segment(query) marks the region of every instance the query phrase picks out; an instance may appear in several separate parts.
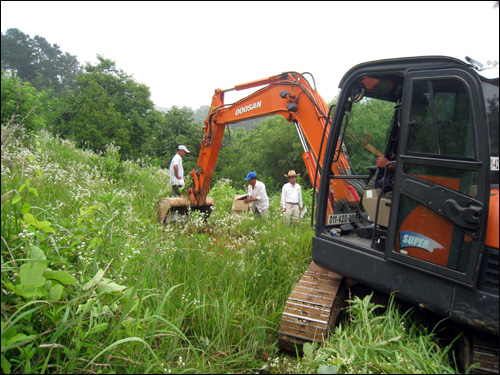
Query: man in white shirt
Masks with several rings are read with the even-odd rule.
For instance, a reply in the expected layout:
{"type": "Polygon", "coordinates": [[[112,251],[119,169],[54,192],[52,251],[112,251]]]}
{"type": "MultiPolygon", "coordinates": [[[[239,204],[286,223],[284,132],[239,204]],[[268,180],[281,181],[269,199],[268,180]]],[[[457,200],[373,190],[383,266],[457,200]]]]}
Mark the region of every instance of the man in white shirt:
{"type": "Polygon", "coordinates": [[[190,153],[187,148],[183,145],[178,145],[178,152],[174,156],[171,161],[170,166],[170,183],[172,187],[173,191],[173,196],[176,197],[180,196],[179,188],[184,186],[185,182],[183,174],[184,174],[182,159],[185,157],[186,153],[190,153]]]}
{"type": "Polygon", "coordinates": [[[251,171],[247,175],[245,179],[249,182],[248,191],[248,197],[243,201],[246,203],[254,202],[253,205],[253,212],[264,219],[267,218],[269,206],[269,199],[266,192],[265,184],[261,181],[257,181],[256,177],[256,173],[251,171]]]}
{"type": "Polygon", "coordinates": [[[284,185],[282,189],[281,201],[281,205],[285,216],[285,221],[287,225],[290,225],[291,219],[298,223],[300,215],[299,208],[303,211],[302,191],[300,185],[296,183],[297,176],[301,174],[296,174],[295,170],[291,170],[283,176],[289,178],[289,182],[284,185]]]}

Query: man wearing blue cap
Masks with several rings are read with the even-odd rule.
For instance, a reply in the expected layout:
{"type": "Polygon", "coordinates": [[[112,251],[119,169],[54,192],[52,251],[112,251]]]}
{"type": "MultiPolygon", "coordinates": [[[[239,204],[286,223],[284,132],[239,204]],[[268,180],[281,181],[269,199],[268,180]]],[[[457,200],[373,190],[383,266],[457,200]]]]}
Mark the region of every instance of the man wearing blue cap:
{"type": "Polygon", "coordinates": [[[252,210],[257,216],[265,218],[267,217],[269,206],[269,199],[266,192],[265,184],[261,181],[257,181],[256,174],[257,173],[250,171],[245,179],[249,182],[248,191],[248,197],[243,201],[246,203],[254,202],[252,210]]]}

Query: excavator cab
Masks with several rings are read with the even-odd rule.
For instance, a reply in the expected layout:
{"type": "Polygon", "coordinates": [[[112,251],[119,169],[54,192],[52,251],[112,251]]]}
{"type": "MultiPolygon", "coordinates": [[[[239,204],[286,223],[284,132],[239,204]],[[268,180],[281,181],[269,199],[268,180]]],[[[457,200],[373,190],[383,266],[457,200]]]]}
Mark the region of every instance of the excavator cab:
{"type": "MultiPolygon", "coordinates": [[[[315,235],[313,239],[313,260],[318,265],[384,293],[395,293],[397,297],[435,312],[471,329],[495,336],[498,344],[499,318],[498,163],[499,77],[486,78],[471,65],[456,59],[444,57],[422,57],[379,61],[358,65],[347,72],[340,84],[341,90],[326,148],[317,205],[315,235]],[[349,223],[353,230],[343,232],[337,213],[329,214],[327,209],[329,185],[333,180],[346,179],[364,182],[359,210],[350,212],[349,223]],[[332,172],[330,166],[343,152],[348,152],[354,170],[367,168],[368,175],[341,176],[332,172]],[[389,168],[378,172],[373,165],[376,156],[368,154],[379,148],[385,151],[376,154],[392,158],[392,176],[388,176],[389,168]],[[362,140],[366,132],[383,132],[386,136],[383,142],[370,146],[362,140]],[[385,129],[369,126],[373,118],[386,125],[385,129]],[[360,86],[364,96],[359,99],[360,86]]],[[[498,345],[496,359],[498,369],[498,345]]]]}

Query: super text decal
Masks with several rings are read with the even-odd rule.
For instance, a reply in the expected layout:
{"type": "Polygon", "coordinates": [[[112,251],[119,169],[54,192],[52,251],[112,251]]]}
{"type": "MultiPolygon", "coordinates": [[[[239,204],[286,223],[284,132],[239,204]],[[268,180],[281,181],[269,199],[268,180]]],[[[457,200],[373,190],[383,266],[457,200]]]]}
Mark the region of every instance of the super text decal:
{"type": "Polygon", "coordinates": [[[400,231],[400,246],[402,249],[411,247],[414,248],[419,248],[432,253],[435,249],[440,249],[445,248],[437,242],[426,236],[419,233],[412,232],[408,231],[400,231]]]}

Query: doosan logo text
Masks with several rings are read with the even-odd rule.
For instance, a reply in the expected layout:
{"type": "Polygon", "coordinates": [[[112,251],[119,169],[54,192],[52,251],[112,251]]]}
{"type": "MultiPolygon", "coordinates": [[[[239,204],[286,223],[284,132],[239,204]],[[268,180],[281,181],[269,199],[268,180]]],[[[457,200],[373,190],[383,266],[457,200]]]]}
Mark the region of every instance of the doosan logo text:
{"type": "Polygon", "coordinates": [[[247,105],[243,107],[236,109],[235,114],[236,116],[241,114],[252,110],[258,108],[262,107],[261,106],[262,101],[259,101],[252,104],[247,105]]]}

